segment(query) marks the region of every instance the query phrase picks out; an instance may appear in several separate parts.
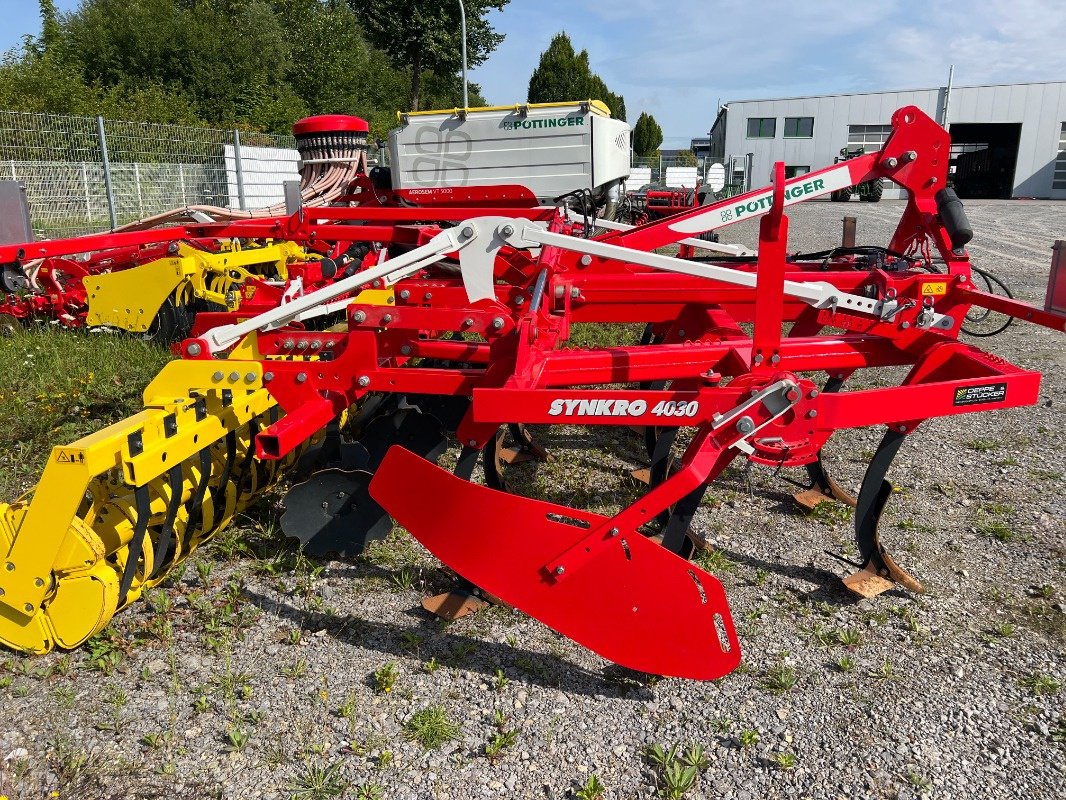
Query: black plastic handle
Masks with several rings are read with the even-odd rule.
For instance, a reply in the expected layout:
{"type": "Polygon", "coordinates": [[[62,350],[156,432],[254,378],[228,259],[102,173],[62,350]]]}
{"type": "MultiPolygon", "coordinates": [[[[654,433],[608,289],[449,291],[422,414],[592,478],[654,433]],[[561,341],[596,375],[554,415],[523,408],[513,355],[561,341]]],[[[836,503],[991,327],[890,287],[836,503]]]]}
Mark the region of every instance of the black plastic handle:
{"type": "Polygon", "coordinates": [[[935,196],[938,214],[949,235],[953,250],[960,252],[973,237],[973,228],[966,215],[963,203],[952,188],[943,188],[935,196]]]}

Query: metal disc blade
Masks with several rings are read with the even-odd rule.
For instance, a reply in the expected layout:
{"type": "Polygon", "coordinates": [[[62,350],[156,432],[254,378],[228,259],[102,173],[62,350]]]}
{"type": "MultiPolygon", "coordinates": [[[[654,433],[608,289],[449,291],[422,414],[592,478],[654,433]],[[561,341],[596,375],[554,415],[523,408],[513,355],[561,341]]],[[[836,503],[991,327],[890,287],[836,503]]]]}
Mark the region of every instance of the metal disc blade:
{"type": "Polygon", "coordinates": [[[545,567],[608,518],[550,503],[510,495],[464,481],[398,446],[389,451],[370,484],[371,495],[444,563],[470,581],[604,657],[626,667],[660,675],[710,680],[731,672],[740,662],[741,652],[722,585],[713,576],[633,531],[623,531],[563,578],[555,579],[545,567]],[[412,502],[411,487],[434,502],[412,502]]]}
{"type": "Polygon", "coordinates": [[[392,521],[386,512],[369,496],[368,487],[371,475],[363,471],[345,471],[333,469],[315,473],[306,481],[291,487],[284,500],[285,511],[280,520],[282,530],[288,537],[299,539],[305,551],[317,556],[337,555],[351,557],[361,554],[370,540],[383,539],[392,530],[392,521]]]}
{"type": "Polygon", "coordinates": [[[368,453],[366,469],[371,472],[375,471],[390,447],[397,444],[435,463],[447,448],[447,438],[444,433],[440,422],[431,416],[411,410],[406,410],[393,415],[376,419],[368,425],[364,434],[359,441],[368,453]]]}

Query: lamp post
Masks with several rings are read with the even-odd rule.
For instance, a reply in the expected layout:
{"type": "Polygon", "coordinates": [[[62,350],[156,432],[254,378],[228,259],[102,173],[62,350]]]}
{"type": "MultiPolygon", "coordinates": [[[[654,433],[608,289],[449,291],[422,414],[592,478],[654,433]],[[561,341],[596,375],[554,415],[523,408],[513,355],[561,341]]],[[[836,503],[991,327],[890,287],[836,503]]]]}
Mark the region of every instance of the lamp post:
{"type": "Polygon", "coordinates": [[[465,109],[469,107],[468,94],[467,67],[467,36],[464,0],[459,0],[460,11],[461,15],[462,49],[462,67],[463,89],[463,108],[465,109]]]}

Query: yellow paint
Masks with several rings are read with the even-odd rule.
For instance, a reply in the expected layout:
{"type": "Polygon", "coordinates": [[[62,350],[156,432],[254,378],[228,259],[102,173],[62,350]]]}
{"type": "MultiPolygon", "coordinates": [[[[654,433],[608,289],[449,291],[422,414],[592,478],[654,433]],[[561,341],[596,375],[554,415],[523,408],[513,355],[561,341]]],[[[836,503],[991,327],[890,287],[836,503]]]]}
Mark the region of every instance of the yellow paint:
{"type": "MultiPolygon", "coordinates": [[[[592,111],[602,116],[611,116],[611,112],[606,104],[598,100],[589,100],[585,101],[558,102],[548,103],[537,103],[476,107],[466,109],[467,114],[475,114],[479,112],[510,111],[519,112],[523,105],[527,108],[560,108],[564,107],[571,108],[583,102],[588,102],[592,111]]],[[[462,109],[458,108],[448,109],[402,112],[397,112],[397,118],[401,120],[404,115],[411,117],[428,115],[447,114],[457,115],[462,109]]]]}
{"type": "Polygon", "coordinates": [[[90,326],[104,325],[139,333],[148,331],[164,302],[171,297],[180,303],[196,297],[236,311],[244,299],[251,299],[256,289],[244,286],[251,277],[264,277],[284,281],[288,279],[288,264],[321,258],[317,255],[305,253],[301,246],[293,242],[284,241],[255,247],[228,246],[216,254],[180,242],[174,255],[124,270],[83,278],[88,300],[86,323],[90,326]]]}

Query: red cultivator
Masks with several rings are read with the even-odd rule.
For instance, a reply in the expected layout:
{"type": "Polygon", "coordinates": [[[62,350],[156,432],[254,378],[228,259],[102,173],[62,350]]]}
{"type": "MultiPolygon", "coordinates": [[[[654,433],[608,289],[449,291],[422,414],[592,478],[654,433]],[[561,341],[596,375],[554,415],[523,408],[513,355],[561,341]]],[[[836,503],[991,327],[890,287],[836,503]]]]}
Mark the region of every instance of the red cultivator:
{"type": "MultiPolygon", "coordinates": [[[[315,553],[355,554],[390,530],[392,517],[465,580],[619,664],[657,674],[712,680],[736,668],[742,654],[720,581],[691,562],[690,526],[707,486],[737,457],[776,467],[805,467],[812,483],[802,502],[825,498],[856,503],[855,533],[862,564],[844,583],[867,596],[898,584],[917,592],[922,586],[891,558],[878,536],[878,521],[892,488],[885,475],[905,439],[930,418],[1035,404],[1041,377],[957,339],[968,309],[987,308],[1062,331],[1066,317],[974,289],[964,247],[972,235],[958,199],[945,188],[949,135],[916,108],[903,108],[893,116],[893,133],[881,151],[787,181],[779,164],[773,186],[689,210],[648,225],[582,239],[560,210],[463,212],[427,225],[362,226],[359,236],[388,243],[389,258],[250,320],[219,316],[182,345],[184,375],[213,375],[188,396],[228,392],[230,401],[265,388],[285,413],[252,432],[260,461],[286,459],[326,429],[320,445],[302,459],[307,480],[290,491],[283,526],[315,553]],[[508,460],[542,457],[528,425],[642,427],[648,444],[650,488],[640,499],[608,516],[518,495],[503,474],[508,460]],[[787,206],[883,176],[910,192],[901,221],[888,247],[788,254],[787,206]],[[873,425],[888,426],[853,502],[826,473],[820,457],[834,431],[873,425]],[[692,236],[761,216],[758,256],[679,258],[653,252],[692,236]],[[648,324],[643,342],[637,346],[566,349],[572,324],[648,324]],[[847,381],[862,370],[908,367],[900,386],[849,391],[847,381]],[[396,302],[382,305],[337,300],[366,286],[392,286],[396,302]],[[307,323],[341,308],[348,329],[310,332],[307,323]],[[461,447],[451,472],[437,465],[453,431],[461,447]],[[480,458],[486,485],[471,481],[480,458]],[[510,435],[519,450],[503,447],[510,435]]],[[[290,237],[312,228],[326,241],[342,234],[310,211],[277,225],[290,237]]],[[[154,543],[168,503],[162,501],[138,529],[154,543]]],[[[132,465],[140,457],[130,449],[122,457],[132,465]]],[[[27,589],[28,609],[42,602],[27,589]]]]}

